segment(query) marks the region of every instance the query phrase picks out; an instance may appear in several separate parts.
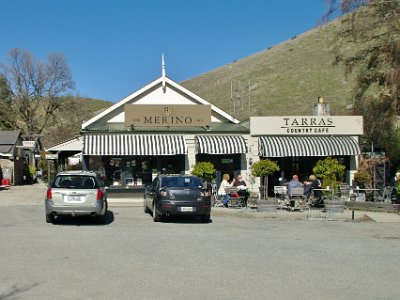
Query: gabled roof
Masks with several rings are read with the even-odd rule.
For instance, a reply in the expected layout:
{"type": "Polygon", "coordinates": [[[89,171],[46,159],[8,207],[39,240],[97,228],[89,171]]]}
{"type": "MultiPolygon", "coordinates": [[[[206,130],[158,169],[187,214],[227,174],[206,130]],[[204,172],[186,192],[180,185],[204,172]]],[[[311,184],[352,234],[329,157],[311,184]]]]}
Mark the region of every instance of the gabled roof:
{"type": "Polygon", "coordinates": [[[0,131],[0,145],[15,146],[21,134],[21,131],[19,130],[15,131],[0,131]]]}
{"type": "Polygon", "coordinates": [[[64,141],[58,144],[51,147],[44,149],[48,152],[52,152],[67,151],[75,152],[73,151],[81,152],[83,148],[83,137],[81,136],[79,136],[66,141],[64,141]]]}
{"type": "Polygon", "coordinates": [[[85,129],[92,124],[104,118],[108,115],[114,112],[119,111],[123,112],[124,105],[130,103],[134,103],[136,99],[140,99],[143,95],[147,94],[157,88],[170,88],[184,95],[194,103],[192,104],[207,105],[211,105],[212,115],[217,115],[221,119],[228,121],[228,122],[238,124],[240,121],[236,119],[232,116],[226,113],[222,110],[208,102],[192,92],[175,82],[167,77],[162,76],[123,99],[96,116],[87,121],[82,124],[82,129],[85,129]]]}
{"type": "Polygon", "coordinates": [[[16,131],[0,131],[0,156],[3,156],[12,157],[13,148],[19,145],[18,140],[21,134],[21,133],[20,129],[16,131]]]}

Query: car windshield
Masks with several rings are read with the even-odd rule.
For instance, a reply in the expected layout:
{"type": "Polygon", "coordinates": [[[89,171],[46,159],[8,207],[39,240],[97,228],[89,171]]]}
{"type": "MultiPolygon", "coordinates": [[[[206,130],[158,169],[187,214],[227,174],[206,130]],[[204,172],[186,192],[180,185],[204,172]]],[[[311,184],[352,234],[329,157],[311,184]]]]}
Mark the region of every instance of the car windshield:
{"type": "Polygon", "coordinates": [[[200,188],[204,187],[200,179],[196,177],[167,177],[162,180],[162,182],[161,186],[164,187],[169,187],[188,188],[200,188]]]}
{"type": "Polygon", "coordinates": [[[55,178],[55,179],[52,186],[54,188],[62,188],[81,189],[91,189],[98,188],[98,186],[94,177],[90,176],[78,175],[63,175],[55,178]]]}

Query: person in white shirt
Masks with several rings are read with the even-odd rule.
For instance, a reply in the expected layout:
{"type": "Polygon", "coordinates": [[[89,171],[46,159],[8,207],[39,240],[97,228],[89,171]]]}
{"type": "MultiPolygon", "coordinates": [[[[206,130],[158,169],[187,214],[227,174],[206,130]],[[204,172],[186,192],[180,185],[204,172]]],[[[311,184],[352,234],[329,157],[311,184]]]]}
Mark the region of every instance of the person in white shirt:
{"type": "Polygon", "coordinates": [[[230,199],[229,195],[227,194],[225,189],[232,186],[229,182],[230,177],[229,174],[224,174],[223,177],[223,179],[221,183],[219,188],[218,193],[219,196],[223,196],[223,203],[226,208],[230,199]]]}

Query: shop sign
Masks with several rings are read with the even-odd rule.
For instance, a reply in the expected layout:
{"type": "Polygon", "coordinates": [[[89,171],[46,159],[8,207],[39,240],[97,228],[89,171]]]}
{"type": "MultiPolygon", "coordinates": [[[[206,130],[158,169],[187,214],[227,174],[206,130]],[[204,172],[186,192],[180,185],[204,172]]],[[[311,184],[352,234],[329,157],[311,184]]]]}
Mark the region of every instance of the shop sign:
{"type": "Polygon", "coordinates": [[[35,147],[35,141],[23,141],[22,144],[23,147],[35,147]]]}
{"type": "Polygon", "coordinates": [[[299,135],[303,136],[328,135],[363,135],[363,116],[283,116],[281,117],[250,117],[250,130],[252,135],[299,135]]]}
{"type": "Polygon", "coordinates": [[[149,127],[196,127],[211,126],[211,105],[150,105],[128,104],[124,106],[125,112],[125,126],[149,127]]]}
{"type": "Polygon", "coordinates": [[[46,154],[45,157],[46,160],[58,160],[58,154],[46,154]]]}
{"type": "Polygon", "coordinates": [[[233,159],[221,159],[221,163],[224,164],[228,164],[233,163],[233,159]]]}

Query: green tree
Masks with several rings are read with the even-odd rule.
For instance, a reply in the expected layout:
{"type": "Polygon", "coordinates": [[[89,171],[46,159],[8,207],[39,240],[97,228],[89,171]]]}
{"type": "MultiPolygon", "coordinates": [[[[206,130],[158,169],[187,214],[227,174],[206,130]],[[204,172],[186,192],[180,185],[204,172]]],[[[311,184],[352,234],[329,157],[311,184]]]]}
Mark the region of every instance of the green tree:
{"type": "Polygon", "coordinates": [[[15,114],[12,103],[12,93],[7,82],[6,78],[0,74],[0,130],[11,130],[17,128],[17,124],[15,114]]]}
{"type": "Polygon", "coordinates": [[[197,162],[193,167],[192,174],[201,178],[207,181],[210,181],[215,178],[216,172],[216,170],[214,166],[211,162],[197,162]]]}
{"type": "Polygon", "coordinates": [[[69,69],[63,54],[57,53],[51,53],[45,61],[36,60],[29,52],[18,49],[11,49],[9,53],[9,60],[8,64],[0,64],[0,75],[6,80],[8,88],[11,93],[10,97],[12,101],[11,107],[22,124],[21,127],[26,134],[41,134],[57,112],[69,105],[67,100],[74,87],[74,83],[69,69]]]}
{"type": "Polygon", "coordinates": [[[260,177],[262,182],[261,183],[263,190],[263,195],[265,199],[267,197],[268,189],[268,176],[273,174],[275,172],[280,170],[279,166],[273,161],[272,161],[268,159],[264,159],[254,163],[252,166],[252,175],[256,177],[260,177]]]}
{"type": "Polygon", "coordinates": [[[354,115],[364,115],[365,137],[368,141],[372,141],[378,147],[385,148],[388,156],[396,164],[400,156],[400,133],[397,120],[400,110],[400,16],[400,0],[343,0],[339,1],[327,0],[329,7],[327,16],[333,16],[338,13],[346,15],[341,18],[341,24],[336,34],[337,40],[335,44],[336,63],[345,65],[347,72],[357,72],[357,83],[354,89],[354,115]]]}
{"type": "Polygon", "coordinates": [[[319,160],[315,166],[314,165],[313,171],[318,177],[323,179],[323,183],[322,187],[324,188],[329,187],[327,186],[334,188],[332,189],[336,189],[337,185],[336,181],[338,177],[343,177],[345,170],[345,166],[340,164],[337,159],[335,159],[331,157],[328,157],[323,160],[319,160]]]}

